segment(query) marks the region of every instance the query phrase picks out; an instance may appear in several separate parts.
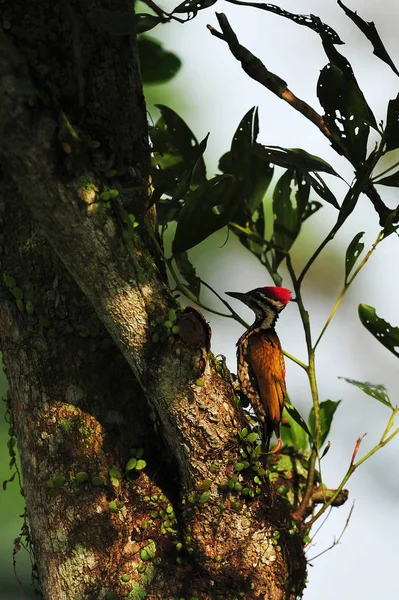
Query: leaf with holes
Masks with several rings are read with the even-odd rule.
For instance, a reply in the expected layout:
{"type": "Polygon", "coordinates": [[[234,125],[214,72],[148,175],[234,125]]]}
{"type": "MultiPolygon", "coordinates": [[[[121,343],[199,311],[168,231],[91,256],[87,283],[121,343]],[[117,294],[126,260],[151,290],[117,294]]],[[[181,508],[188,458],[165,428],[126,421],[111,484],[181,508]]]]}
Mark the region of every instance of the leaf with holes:
{"type": "Polygon", "coordinates": [[[321,198],[339,210],[340,207],[335,196],[318,173],[312,175],[308,172],[303,172],[303,176],[309,183],[313,189],[318,195],[321,198]]]}
{"type": "Polygon", "coordinates": [[[259,131],[259,126],[258,111],[257,107],[253,107],[242,119],[233,137],[229,158],[224,155],[224,162],[231,168],[231,172],[236,179],[241,196],[240,207],[236,218],[238,223],[245,224],[261,203],[270,184],[273,174],[273,168],[255,155],[249,152],[249,147],[256,142],[259,131]]]}
{"type": "Polygon", "coordinates": [[[386,146],[387,151],[393,150],[399,148],[399,93],[396,98],[389,101],[388,105],[387,116],[387,122],[384,135],[386,146]]]}
{"type": "Polygon", "coordinates": [[[349,75],[352,71],[348,62],[348,68],[344,71],[335,64],[329,63],[321,72],[317,87],[317,95],[325,112],[324,119],[333,139],[335,149],[342,154],[347,154],[353,162],[363,162],[366,156],[368,138],[370,126],[375,120],[367,103],[353,76],[349,75]]]}
{"type": "MultiPolygon", "coordinates": [[[[196,150],[198,142],[194,134],[181,117],[174,111],[165,105],[157,104],[156,107],[161,111],[161,117],[157,122],[156,129],[165,135],[160,137],[160,141],[165,140],[169,141],[181,156],[184,163],[190,165],[193,159],[197,159],[196,150]]],[[[195,182],[202,183],[205,179],[205,165],[203,161],[197,166],[195,182]]],[[[153,149],[158,152],[158,147],[153,149]]],[[[154,145],[157,143],[154,140],[154,145]]]]}
{"type": "Polygon", "coordinates": [[[206,181],[206,172],[205,165],[202,155],[207,143],[203,140],[200,145],[193,133],[181,117],[171,109],[163,105],[157,105],[161,113],[161,117],[157,122],[155,126],[150,128],[150,135],[153,147],[152,172],[151,170],[155,200],[157,200],[164,194],[172,196],[176,193],[179,184],[188,172],[190,173],[190,184],[197,186],[206,181]]]}
{"type": "Polygon", "coordinates": [[[302,149],[296,148],[289,149],[278,146],[266,146],[254,143],[250,149],[252,153],[259,157],[263,162],[272,163],[285,168],[295,168],[304,172],[313,171],[320,171],[328,173],[332,175],[339,176],[329,163],[318,157],[309,153],[302,149]]]}
{"type": "Polygon", "coordinates": [[[342,44],[344,43],[333,29],[328,25],[322,22],[320,18],[311,14],[302,15],[289,12],[273,4],[258,3],[245,1],[245,6],[250,6],[254,8],[263,10],[277,14],[277,15],[288,19],[298,24],[309,28],[319,34],[322,40],[328,40],[333,44],[342,44]]]}
{"type": "Polygon", "coordinates": [[[232,219],[237,208],[236,182],[231,175],[218,175],[205,183],[189,194],[180,215],[172,248],[174,254],[186,251],[199,243],[215,232],[228,224],[232,219]]]}
{"type": "Polygon", "coordinates": [[[374,398],[383,404],[393,409],[393,407],[388,395],[386,389],[383,385],[370,383],[371,382],[362,382],[354,380],[349,378],[343,377],[339,377],[339,379],[342,379],[348,383],[357,387],[365,393],[370,396],[374,398]]]}
{"type": "Polygon", "coordinates": [[[207,8],[211,6],[217,2],[217,0],[186,0],[179,5],[173,10],[171,14],[180,13],[187,13],[192,14],[194,18],[199,11],[207,8]]]}
{"type": "Polygon", "coordinates": [[[276,184],[273,194],[273,203],[274,225],[273,241],[276,248],[275,254],[276,260],[275,269],[278,267],[295,241],[301,228],[302,218],[309,198],[310,186],[303,178],[301,174],[297,175],[294,170],[288,169],[282,176],[276,184]]]}
{"type": "Polygon", "coordinates": [[[361,322],[372,335],[384,346],[396,356],[399,357],[399,327],[394,327],[383,319],[377,316],[375,308],[364,304],[360,304],[358,309],[361,322]]]}
{"type": "Polygon", "coordinates": [[[201,282],[200,278],[196,274],[196,270],[190,261],[187,252],[183,252],[181,253],[176,253],[174,257],[178,268],[180,273],[186,281],[188,285],[189,290],[194,294],[195,298],[199,298],[201,282]]]}
{"type": "Polygon", "coordinates": [[[323,47],[331,64],[337,66],[342,72],[345,78],[353,83],[357,89],[367,110],[367,117],[366,119],[367,123],[377,131],[379,131],[375,118],[362,93],[358,84],[352,68],[346,57],[339,53],[333,44],[328,40],[323,40],[323,47]]]}
{"type": "Polygon", "coordinates": [[[399,75],[399,73],[388,53],[385,48],[381,39],[376,29],[374,22],[368,22],[362,19],[357,13],[350,10],[339,0],[338,1],[338,5],[343,9],[345,13],[356,25],[373,45],[373,54],[379,58],[391,67],[395,74],[399,75]]]}
{"type": "MultiPolygon", "coordinates": [[[[322,447],[327,437],[330,430],[334,414],[339,405],[341,400],[337,401],[328,400],[321,402],[319,407],[320,413],[320,422],[321,428],[320,432],[319,447],[320,449],[322,447]]],[[[315,424],[314,409],[312,408],[310,412],[308,422],[309,426],[312,436],[314,436],[315,424]]]]}
{"type": "Polygon", "coordinates": [[[318,211],[323,206],[320,202],[316,201],[309,201],[306,206],[304,211],[302,215],[302,223],[318,211]]]}
{"type": "Polygon", "coordinates": [[[169,81],[177,74],[181,67],[181,60],[173,53],[164,49],[160,42],[147,36],[141,35],[138,39],[138,48],[142,78],[145,84],[159,83],[169,81]]]}
{"type": "Polygon", "coordinates": [[[192,162],[191,166],[187,169],[179,181],[176,188],[171,200],[172,202],[180,199],[184,197],[193,182],[194,174],[196,170],[197,166],[202,160],[203,163],[203,158],[202,158],[207,146],[207,142],[209,137],[209,132],[206,137],[202,140],[193,153],[192,162]]]}
{"type": "Polygon", "coordinates": [[[345,285],[348,281],[348,277],[358,258],[364,248],[364,243],[360,241],[364,234],[364,232],[358,232],[353,239],[349,245],[346,252],[345,263],[345,285]]]}

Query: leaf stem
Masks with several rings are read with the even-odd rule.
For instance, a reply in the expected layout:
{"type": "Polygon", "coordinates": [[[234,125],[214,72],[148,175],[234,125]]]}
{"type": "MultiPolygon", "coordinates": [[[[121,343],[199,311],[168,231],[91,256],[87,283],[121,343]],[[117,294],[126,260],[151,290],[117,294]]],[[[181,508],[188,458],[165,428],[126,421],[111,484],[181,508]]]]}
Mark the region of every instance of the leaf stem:
{"type": "Polygon", "coordinates": [[[336,223],[323,241],[318,247],[313,254],[308,260],[298,278],[298,284],[301,284],[306,274],[312,265],[326,246],[333,238],[338,231],[339,227],[338,228],[336,223]]]}
{"type": "Polygon", "coordinates": [[[305,514],[313,491],[318,453],[321,428],[320,406],[315,367],[315,354],[312,346],[312,342],[309,313],[305,308],[302,297],[300,283],[293,268],[291,257],[287,254],[286,259],[287,267],[292,281],[301,318],[304,330],[308,354],[308,362],[307,373],[310,387],[313,405],[315,423],[314,428],[313,445],[309,462],[308,474],[304,494],[301,502],[298,508],[293,515],[294,520],[301,520],[305,514]]]}
{"type": "Polygon", "coordinates": [[[307,372],[308,370],[308,366],[300,360],[286,351],[284,349],[283,352],[284,356],[299,366],[307,372]]]}

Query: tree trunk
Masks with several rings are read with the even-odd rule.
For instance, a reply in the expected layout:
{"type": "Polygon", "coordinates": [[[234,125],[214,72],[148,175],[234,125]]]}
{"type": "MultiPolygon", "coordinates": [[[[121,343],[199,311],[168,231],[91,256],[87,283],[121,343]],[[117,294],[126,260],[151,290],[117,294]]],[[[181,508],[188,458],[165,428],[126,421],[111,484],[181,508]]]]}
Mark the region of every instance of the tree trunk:
{"type": "MultiPolygon", "coordinates": [[[[3,229],[2,256],[3,283],[0,312],[0,336],[11,391],[10,406],[21,457],[27,513],[44,598],[238,598],[292,599],[303,591],[305,564],[300,536],[287,533],[292,529],[290,512],[263,475],[256,497],[246,499],[232,483],[245,443],[237,443],[237,433],[247,423],[235,400],[228,372],[209,352],[210,331],[201,314],[192,308],[181,312],[166,286],[148,204],[150,154],[135,35],[113,36],[107,31],[105,10],[114,9],[114,2],[32,2],[9,3],[4,19],[9,27],[0,38],[0,157],[3,173],[1,184],[3,229]],[[176,316],[176,327],[169,329],[163,324],[176,316]],[[140,226],[132,227],[132,214],[140,226]]],[[[244,485],[252,486],[253,471],[239,474],[244,485]]],[[[129,2],[119,1],[118,9],[132,16],[129,2]]]]}

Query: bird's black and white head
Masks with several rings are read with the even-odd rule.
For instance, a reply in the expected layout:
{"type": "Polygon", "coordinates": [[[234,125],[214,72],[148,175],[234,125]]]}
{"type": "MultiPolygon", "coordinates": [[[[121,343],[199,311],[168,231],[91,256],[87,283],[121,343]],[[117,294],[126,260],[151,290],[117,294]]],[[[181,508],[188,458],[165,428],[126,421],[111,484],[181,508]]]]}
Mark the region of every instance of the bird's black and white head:
{"type": "Polygon", "coordinates": [[[291,291],[282,287],[269,286],[265,287],[257,288],[246,293],[226,292],[226,294],[241,301],[254,311],[256,318],[253,327],[258,327],[264,329],[268,329],[274,327],[280,312],[282,311],[291,299],[291,291]]]}

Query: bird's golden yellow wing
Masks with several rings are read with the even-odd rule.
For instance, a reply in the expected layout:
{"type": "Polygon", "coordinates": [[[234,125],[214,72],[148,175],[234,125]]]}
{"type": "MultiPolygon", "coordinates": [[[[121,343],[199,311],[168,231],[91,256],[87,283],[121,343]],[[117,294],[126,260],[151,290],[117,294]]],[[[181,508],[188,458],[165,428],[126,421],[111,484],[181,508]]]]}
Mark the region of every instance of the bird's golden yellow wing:
{"type": "Polygon", "coordinates": [[[270,432],[274,429],[277,436],[279,436],[279,427],[286,394],[285,373],[285,365],[280,342],[274,331],[270,331],[262,334],[257,333],[250,336],[248,342],[249,363],[253,371],[261,400],[265,421],[270,421],[264,425],[270,432]]]}

